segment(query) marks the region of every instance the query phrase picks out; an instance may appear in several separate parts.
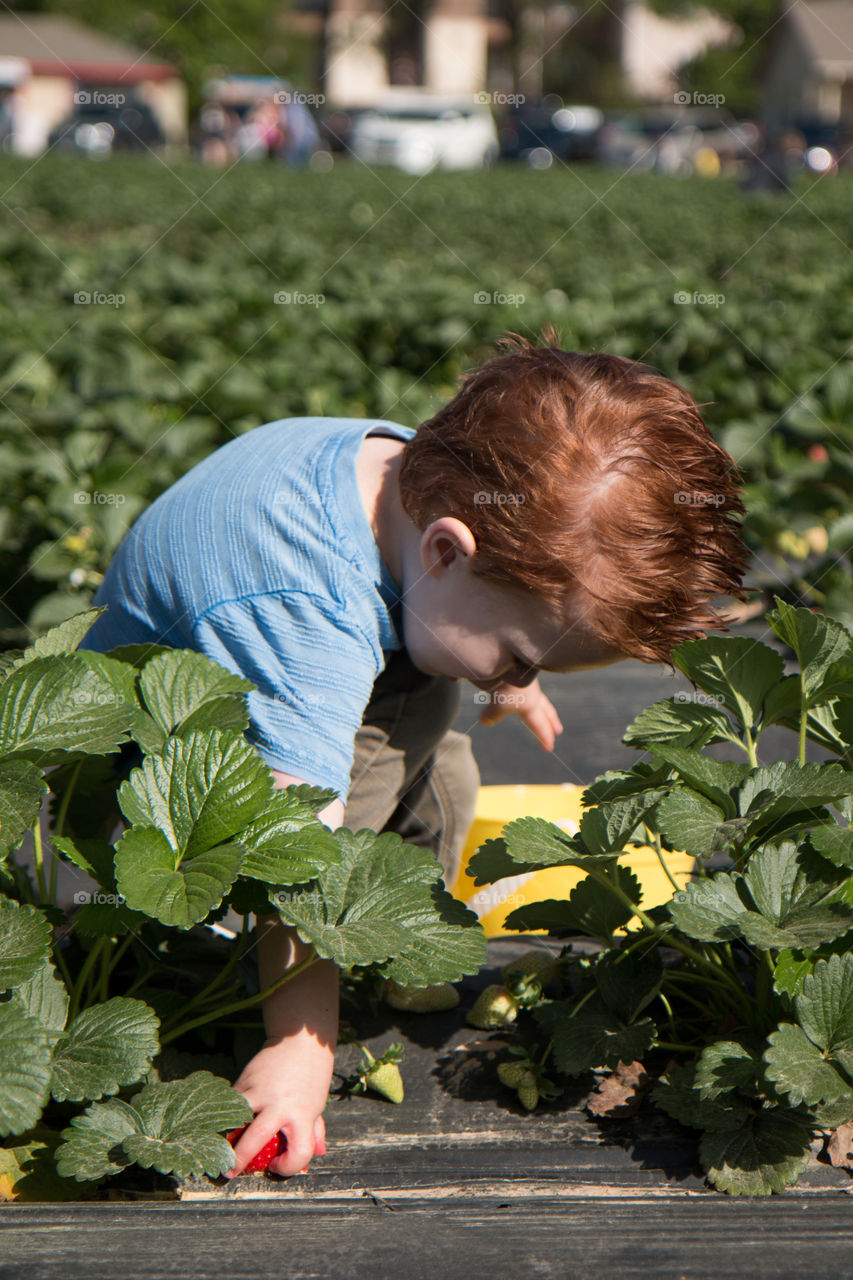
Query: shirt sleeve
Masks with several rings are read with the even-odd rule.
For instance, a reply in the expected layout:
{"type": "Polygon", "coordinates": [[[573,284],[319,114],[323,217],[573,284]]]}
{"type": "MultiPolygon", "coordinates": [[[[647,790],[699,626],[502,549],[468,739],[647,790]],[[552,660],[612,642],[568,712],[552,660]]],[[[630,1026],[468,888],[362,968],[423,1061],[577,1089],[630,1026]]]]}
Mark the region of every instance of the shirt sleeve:
{"type": "Polygon", "coordinates": [[[272,769],[290,773],[313,785],[333,788],[346,803],[354,754],[354,742],[381,666],[375,649],[366,633],[350,618],[341,615],[340,604],[300,592],[275,592],[224,602],[206,611],[193,625],[194,647],[229,670],[248,679],[258,686],[246,696],[250,722],[244,736],[272,769]]]}

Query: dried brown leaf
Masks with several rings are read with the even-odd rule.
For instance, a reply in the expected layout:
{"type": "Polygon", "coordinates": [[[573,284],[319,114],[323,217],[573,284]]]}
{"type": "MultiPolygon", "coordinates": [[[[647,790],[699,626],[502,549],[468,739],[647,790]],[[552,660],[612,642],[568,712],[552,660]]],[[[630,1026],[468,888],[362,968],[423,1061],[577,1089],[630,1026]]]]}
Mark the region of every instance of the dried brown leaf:
{"type": "Polygon", "coordinates": [[[836,1167],[844,1168],[853,1171],[853,1122],[847,1122],[836,1129],[827,1142],[826,1151],[831,1164],[836,1167]]]}
{"type": "Polygon", "coordinates": [[[593,1115],[617,1118],[626,1118],[635,1114],[641,1104],[643,1093],[650,1083],[643,1064],[637,1061],[627,1064],[620,1061],[614,1071],[600,1082],[596,1089],[585,1100],[586,1107],[593,1115]]]}

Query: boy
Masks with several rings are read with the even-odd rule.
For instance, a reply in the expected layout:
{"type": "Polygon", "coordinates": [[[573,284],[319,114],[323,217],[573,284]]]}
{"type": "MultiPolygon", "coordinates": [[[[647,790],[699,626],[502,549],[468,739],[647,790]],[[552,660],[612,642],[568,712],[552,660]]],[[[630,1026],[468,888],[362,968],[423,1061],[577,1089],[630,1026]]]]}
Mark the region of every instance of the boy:
{"type": "MultiPolygon", "coordinates": [[[[288,419],[260,427],[218,449],[157,499],[126,536],[94,599],[110,606],[86,638],[91,649],[144,640],[197,649],[255,682],[247,737],[271,767],[277,787],[306,782],[332,787],[339,795],[319,816],[331,827],[390,829],[434,848],[450,873],[470,825],[478,778],[466,737],[450,732],[462,677],[494,697],[481,718],[494,723],[510,704],[549,751],[563,726],[536,678],[538,670],[575,672],[632,657],[666,663],[674,645],[726,624],[707,602],[740,591],[747,556],[737,518],[744,514],[734,462],[714,441],[687,391],[626,358],[563,352],[550,325],[539,349],[515,334],[499,341],[506,351],[466,376],[454,399],[415,431],[384,420],[288,419]]],[[[334,962],[321,960],[273,995],[263,1007],[267,1041],[235,1082],[257,1114],[235,1147],[234,1177],[279,1129],[287,1135],[287,1150],[269,1168],[286,1176],[304,1169],[322,1138],[337,1035],[338,972],[334,962]]],[[[294,931],[271,916],[258,922],[260,981],[265,986],[308,951],[294,931]]]]}

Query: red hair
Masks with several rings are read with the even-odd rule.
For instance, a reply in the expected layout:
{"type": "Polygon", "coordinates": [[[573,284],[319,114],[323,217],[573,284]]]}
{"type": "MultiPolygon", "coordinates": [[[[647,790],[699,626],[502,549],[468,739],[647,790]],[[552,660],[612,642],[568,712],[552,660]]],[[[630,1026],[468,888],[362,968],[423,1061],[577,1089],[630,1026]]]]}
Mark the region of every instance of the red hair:
{"type": "Polygon", "coordinates": [[[688,391],[636,361],[604,353],[584,354],[560,350],[560,335],[548,324],[541,333],[548,347],[535,347],[521,335],[509,334],[495,344],[508,350],[464,376],[454,398],[421,426],[404,448],[399,480],[402,507],[420,530],[440,515],[456,516],[470,528],[478,544],[473,571],[483,578],[534,594],[549,611],[560,617],[569,604],[580,604],[588,629],[606,643],[645,662],[666,662],[677,643],[726,628],[726,620],[707,606],[719,594],[745,599],[741,584],[749,553],[741,538],[741,478],[733,459],[715,442],[688,391]]]}

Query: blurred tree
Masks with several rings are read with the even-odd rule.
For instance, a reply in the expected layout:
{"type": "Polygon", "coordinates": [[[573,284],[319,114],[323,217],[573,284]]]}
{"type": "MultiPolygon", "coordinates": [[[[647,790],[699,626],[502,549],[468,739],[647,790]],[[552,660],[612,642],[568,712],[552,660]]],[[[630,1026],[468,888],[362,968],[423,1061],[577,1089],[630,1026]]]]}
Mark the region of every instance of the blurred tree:
{"type": "Polygon", "coordinates": [[[304,89],[313,89],[317,62],[313,40],[287,31],[285,22],[294,0],[216,0],[211,4],[188,0],[92,0],[26,0],[3,6],[25,17],[26,12],[41,12],[70,17],[98,31],[126,40],[152,59],[168,62],[180,68],[187,82],[191,115],[201,106],[204,82],[211,76],[222,74],[280,75],[304,89]]]}

